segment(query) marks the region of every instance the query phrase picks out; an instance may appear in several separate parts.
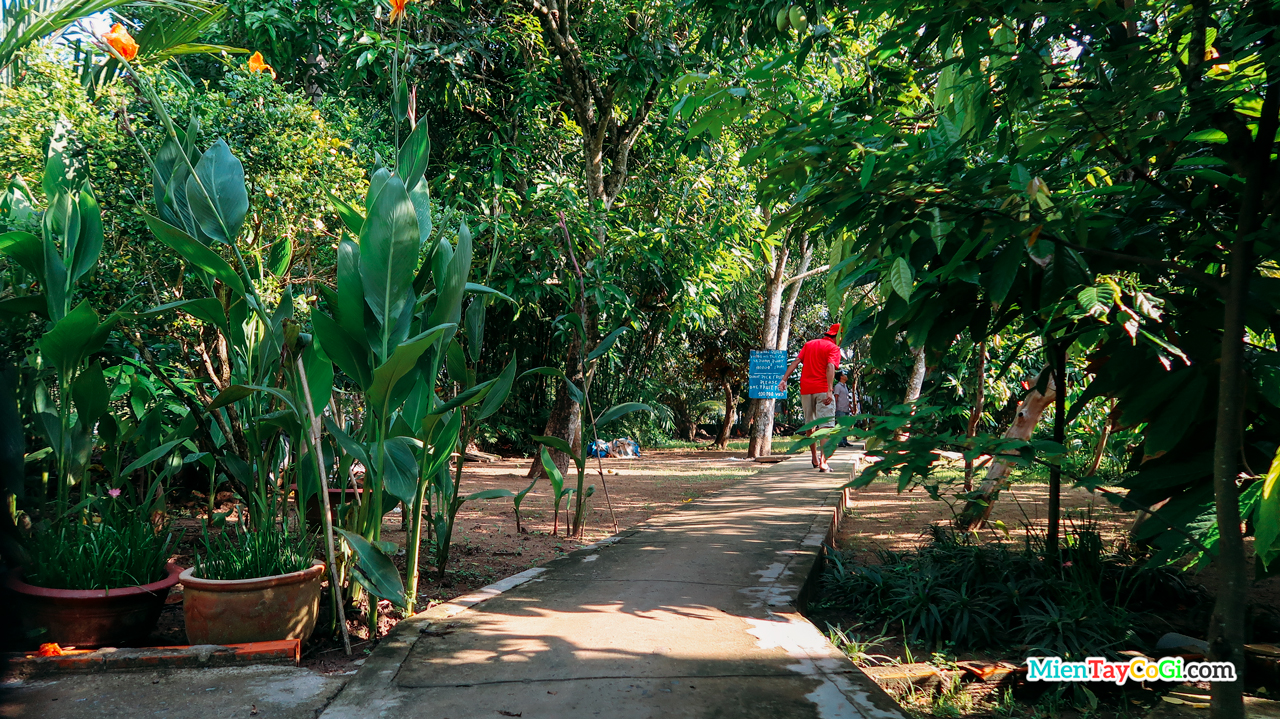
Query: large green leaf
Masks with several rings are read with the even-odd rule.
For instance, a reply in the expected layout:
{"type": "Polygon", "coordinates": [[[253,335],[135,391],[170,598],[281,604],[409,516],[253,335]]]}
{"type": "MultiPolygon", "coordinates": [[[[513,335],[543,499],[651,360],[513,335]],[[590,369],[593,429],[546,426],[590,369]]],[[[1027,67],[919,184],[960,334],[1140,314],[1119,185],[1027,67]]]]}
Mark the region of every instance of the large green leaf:
{"type": "Polygon", "coordinates": [[[368,351],[364,343],[355,339],[333,320],[323,313],[316,311],[311,314],[315,337],[328,357],[364,390],[372,385],[372,373],[369,366],[368,351]]]}
{"type": "Polygon", "coordinates": [[[485,296],[473,298],[466,311],[465,316],[465,331],[467,339],[468,351],[473,363],[478,362],[481,356],[483,344],[486,310],[489,298],[485,296]]]}
{"type": "Polygon", "coordinates": [[[431,201],[426,181],[421,181],[409,191],[409,196],[414,208],[418,220],[420,245],[424,246],[428,243],[433,227],[433,215],[431,207],[431,201]]]}
{"type": "Polygon", "coordinates": [[[455,338],[446,347],[445,365],[450,379],[464,388],[468,388],[474,384],[470,379],[463,349],[455,338]]]}
{"type": "Polygon", "coordinates": [[[1272,571],[1272,564],[1280,555],[1280,449],[1276,454],[1264,479],[1258,506],[1255,513],[1255,552],[1258,559],[1268,571],[1272,571]]]}
{"type": "Polygon", "coordinates": [[[410,293],[419,250],[418,224],[414,208],[400,179],[393,176],[387,180],[369,208],[369,214],[361,234],[359,247],[360,271],[366,301],[384,330],[398,318],[410,293]]]}
{"type": "Polygon", "coordinates": [[[243,295],[245,291],[245,286],[240,276],[222,257],[181,230],[168,224],[157,218],[143,213],[143,219],[159,240],[173,249],[194,266],[214,276],[238,294],[243,295]]]}
{"type": "Polygon", "coordinates": [[[487,394],[484,401],[476,417],[477,421],[482,420],[494,414],[500,407],[508,395],[515,379],[516,364],[513,358],[500,374],[487,394]]]}
{"type": "Polygon", "coordinates": [[[532,440],[551,448],[556,449],[571,457],[579,467],[585,466],[585,460],[584,456],[574,453],[567,441],[559,437],[543,436],[531,436],[532,440]]]}
{"type": "Polygon", "coordinates": [[[364,224],[365,218],[351,205],[335,195],[326,189],[326,194],[334,205],[336,212],[348,231],[358,236],[364,224]]]}
{"type": "Polygon", "coordinates": [[[110,391],[107,385],[100,362],[94,362],[84,369],[77,377],[71,386],[72,396],[81,424],[87,429],[91,429],[96,420],[106,412],[109,406],[110,391]]]}
{"type": "Polygon", "coordinates": [[[180,437],[180,438],[167,442],[151,450],[140,457],[121,471],[121,476],[125,476],[142,467],[150,464],[166,456],[181,444],[186,441],[186,437],[180,437]]]}
{"type": "Polygon", "coordinates": [[[91,192],[86,186],[79,194],[77,201],[80,227],[78,239],[69,259],[69,281],[73,283],[86,274],[95,266],[103,246],[103,228],[100,208],[91,192]]]}
{"type": "MultiPolygon", "coordinates": [[[[437,250],[433,272],[437,290],[436,304],[431,317],[430,324],[449,322],[457,324],[461,321],[462,303],[471,266],[473,245],[470,231],[465,222],[459,226],[457,247],[452,248],[452,253],[437,250]]],[[[447,245],[446,241],[442,240],[443,244],[447,245]]]]}
{"type": "Polygon", "coordinates": [[[12,231],[0,234],[0,252],[8,256],[18,263],[25,270],[44,283],[44,251],[41,239],[37,236],[28,232],[12,231]]]}
{"type": "Polygon", "coordinates": [[[595,427],[600,428],[626,414],[637,411],[653,412],[652,408],[646,404],[635,402],[628,402],[619,404],[609,408],[595,419],[595,427]]]}
{"type": "Polygon", "coordinates": [[[213,411],[225,406],[232,404],[248,397],[254,394],[255,390],[245,385],[231,385],[219,393],[210,404],[207,409],[213,411]]]}
{"type": "Polygon", "coordinates": [[[582,404],[583,400],[583,394],[581,389],[569,381],[565,373],[557,368],[549,367],[539,367],[528,370],[519,376],[522,378],[531,374],[539,374],[547,376],[557,377],[563,380],[567,391],[576,403],[582,404]]]}
{"type": "Polygon", "coordinates": [[[334,374],[332,361],[318,344],[313,342],[303,350],[302,359],[312,403],[312,414],[317,417],[323,416],[325,408],[328,404],[332,395],[334,374]]]}
{"type": "Polygon", "coordinates": [[[344,237],[339,243],[337,254],[337,274],[336,278],[337,300],[333,308],[337,322],[348,333],[356,337],[366,337],[365,318],[365,303],[363,281],[360,272],[360,247],[353,241],[344,237]]]}
{"type": "Polygon", "coordinates": [[[40,339],[39,345],[44,361],[57,369],[61,376],[68,378],[84,357],[97,348],[91,348],[98,325],[98,316],[85,300],[63,317],[40,339]]]}
{"type": "Polygon", "coordinates": [[[472,405],[485,398],[493,386],[495,380],[489,380],[466,389],[448,401],[432,409],[431,414],[440,414],[459,407],[472,405]]]}
{"type": "Polygon", "coordinates": [[[588,360],[594,360],[600,357],[609,351],[613,345],[630,327],[625,325],[616,329],[603,339],[600,344],[589,353],[587,357],[588,360]]]}
{"type": "Polygon", "coordinates": [[[335,531],[341,535],[355,554],[357,559],[354,568],[360,575],[366,588],[377,597],[391,601],[395,605],[403,607],[408,603],[404,595],[404,587],[398,570],[390,558],[381,550],[359,535],[335,527],[335,531]]]}
{"type": "Polygon", "coordinates": [[[48,320],[48,308],[46,299],[44,295],[36,294],[10,297],[0,301],[0,317],[16,318],[31,314],[35,314],[48,320]]]}
{"type": "Polygon", "coordinates": [[[551,483],[554,497],[558,499],[563,489],[564,478],[563,474],[551,458],[546,446],[540,447],[540,457],[542,465],[551,483]]]}
{"type": "Polygon", "coordinates": [[[413,191],[422,179],[429,160],[430,150],[430,141],[427,121],[420,121],[401,146],[398,153],[396,173],[404,183],[406,191],[413,191]]]}
{"type": "Polygon", "coordinates": [[[240,234],[248,208],[248,198],[245,183],[243,165],[233,154],[225,141],[219,139],[201,157],[195,168],[195,175],[187,178],[186,193],[190,209],[200,229],[211,238],[228,243],[234,242],[240,234]]]}
{"type": "Polygon", "coordinates": [[[386,453],[382,467],[382,477],[383,487],[386,491],[402,501],[408,506],[412,506],[416,498],[418,483],[418,464],[413,452],[412,439],[405,437],[394,437],[383,442],[386,453]]]}
{"type": "Polygon", "coordinates": [[[514,497],[515,493],[508,489],[491,489],[484,490],[467,495],[463,497],[463,501],[481,500],[508,497],[514,497]]]}
{"type": "Polygon", "coordinates": [[[43,255],[45,286],[50,318],[55,321],[61,320],[65,315],[70,298],[65,264],[58,253],[56,244],[50,234],[50,230],[46,227],[44,232],[43,255]]]}
{"type": "Polygon", "coordinates": [[[366,467],[370,466],[368,455],[363,445],[357,442],[338,426],[331,417],[326,416],[323,421],[326,428],[335,439],[343,451],[366,467]]]}
{"type": "Polygon", "coordinates": [[[370,406],[385,419],[394,408],[388,405],[398,381],[416,367],[420,355],[447,330],[454,328],[454,325],[442,325],[431,329],[405,341],[396,347],[387,361],[373,371],[371,381],[366,392],[370,406]]]}
{"type": "Polygon", "coordinates": [[[910,266],[905,258],[899,257],[894,260],[889,270],[889,280],[892,288],[903,300],[910,301],[912,290],[913,277],[910,266]]]}

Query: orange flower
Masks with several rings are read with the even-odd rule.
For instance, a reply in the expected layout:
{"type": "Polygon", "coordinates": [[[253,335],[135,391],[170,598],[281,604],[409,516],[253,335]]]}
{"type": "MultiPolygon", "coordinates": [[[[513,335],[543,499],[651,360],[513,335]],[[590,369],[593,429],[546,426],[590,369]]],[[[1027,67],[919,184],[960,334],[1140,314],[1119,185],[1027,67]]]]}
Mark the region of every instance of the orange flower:
{"type": "Polygon", "coordinates": [[[115,23],[109,32],[103,35],[102,39],[118,54],[127,61],[132,61],[137,55],[139,46],[121,23],[115,23]]]}
{"type": "Polygon", "coordinates": [[[389,19],[390,23],[396,23],[405,13],[405,8],[409,0],[390,0],[392,10],[389,19]]]}
{"type": "Polygon", "coordinates": [[[269,72],[274,80],[276,73],[272,67],[265,62],[261,52],[255,52],[250,58],[248,64],[249,71],[254,72],[269,72]]]}
{"type": "MultiPolygon", "coordinates": [[[[45,643],[40,645],[39,649],[35,656],[42,657],[64,656],[65,652],[57,643],[45,643]]],[[[136,51],[136,44],[135,46],[135,53],[136,51]]]]}

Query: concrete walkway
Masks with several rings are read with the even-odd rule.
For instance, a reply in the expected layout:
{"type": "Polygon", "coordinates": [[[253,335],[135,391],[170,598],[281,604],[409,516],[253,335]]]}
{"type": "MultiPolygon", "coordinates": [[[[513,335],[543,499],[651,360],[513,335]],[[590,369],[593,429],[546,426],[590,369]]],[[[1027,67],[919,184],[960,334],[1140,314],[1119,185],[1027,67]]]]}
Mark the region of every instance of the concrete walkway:
{"type": "Polygon", "coordinates": [[[364,719],[374,717],[449,719],[520,717],[528,719],[715,717],[738,718],[906,719],[897,705],[796,611],[797,598],[814,565],[843,482],[848,478],[852,452],[843,449],[833,462],[836,473],[823,475],[810,468],[807,455],[774,465],[735,486],[612,538],[506,580],[490,589],[435,608],[400,623],[324,712],[323,719],[364,719]]]}

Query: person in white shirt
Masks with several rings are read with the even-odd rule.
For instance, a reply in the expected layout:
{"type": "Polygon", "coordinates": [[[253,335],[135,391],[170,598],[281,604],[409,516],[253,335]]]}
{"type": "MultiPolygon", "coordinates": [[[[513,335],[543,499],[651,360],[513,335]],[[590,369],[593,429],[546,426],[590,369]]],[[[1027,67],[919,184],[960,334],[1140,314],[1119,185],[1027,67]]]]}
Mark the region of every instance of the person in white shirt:
{"type": "MultiPolygon", "coordinates": [[[[837,382],[834,386],[834,392],[836,407],[836,418],[843,417],[852,415],[852,396],[847,383],[848,375],[844,370],[837,373],[837,382]]],[[[843,438],[838,446],[843,447],[847,447],[851,446],[846,438],[843,438]]]]}

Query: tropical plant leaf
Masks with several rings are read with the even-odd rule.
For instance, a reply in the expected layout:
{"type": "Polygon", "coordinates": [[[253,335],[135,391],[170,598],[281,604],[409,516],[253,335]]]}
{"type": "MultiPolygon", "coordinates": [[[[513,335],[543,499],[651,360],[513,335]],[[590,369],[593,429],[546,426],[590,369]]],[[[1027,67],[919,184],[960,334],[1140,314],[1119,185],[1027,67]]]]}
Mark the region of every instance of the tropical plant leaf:
{"type": "Polygon", "coordinates": [[[142,218],[160,241],[176,251],[187,261],[196,267],[212,275],[240,295],[244,295],[245,287],[241,277],[222,257],[181,230],[166,223],[158,218],[144,213],[142,218]]]}
{"type": "Polygon", "coordinates": [[[325,352],[337,366],[363,389],[369,388],[372,384],[372,372],[369,366],[369,354],[365,345],[352,337],[336,322],[321,312],[315,310],[312,314],[312,320],[315,337],[325,352]]]}
{"type": "Polygon", "coordinates": [[[248,211],[248,198],[245,183],[243,165],[233,154],[225,141],[220,138],[203,154],[195,167],[195,175],[187,178],[186,191],[187,201],[193,216],[201,231],[209,237],[227,243],[233,242],[238,238],[248,211]]]}
{"type": "Polygon", "coordinates": [[[613,345],[630,327],[625,325],[616,329],[603,339],[600,344],[587,355],[588,360],[594,360],[602,356],[610,350],[613,345]]]}
{"type": "Polygon", "coordinates": [[[508,396],[515,379],[516,364],[513,358],[495,380],[488,392],[476,418],[478,422],[492,415],[497,411],[508,396]]]}
{"type": "Polygon", "coordinates": [[[415,212],[404,185],[399,178],[389,177],[385,182],[368,209],[369,214],[360,235],[359,252],[359,266],[365,298],[376,318],[386,332],[400,314],[410,294],[419,248],[418,224],[415,212]]]}
{"type": "Polygon", "coordinates": [[[646,404],[635,402],[628,402],[619,404],[609,408],[596,418],[595,427],[600,428],[624,415],[633,412],[640,411],[653,412],[652,408],[646,404]]]}
{"type": "Polygon", "coordinates": [[[388,600],[397,606],[405,607],[407,603],[404,593],[404,587],[398,570],[390,558],[380,549],[357,534],[334,527],[335,531],[339,533],[353,551],[357,560],[354,567],[363,579],[364,586],[377,597],[388,600]]]}
{"type": "Polygon", "coordinates": [[[417,366],[418,359],[426,349],[434,343],[446,330],[453,329],[454,325],[444,325],[435,327],[407,340],[396,347],[387,361],[373,371],[366,393],[370,406],[384,418],[389,417],[389,412],[396,408],[390,406],[389,402],[396,386],[402,378],[417,366]]]}
{"type": "Polygon", "coordinates": [[[470,494],[463,497],[463,501],[482,500],[506,497],[514,497],[515,493],[508,489],[489,489],[470,494]]]}
{"type": "Polygon", "coordinates": [[[398,150],[396,172],[403,182],[407,192],[411,192],[423,178],[424,173],[428,164],[431,146],[428,130],[428,123],[424,120],[419,122],[398,150]]]}
{"type": "Polygon", "coordinates": [[[888,273],[891,287],[904,301],[909,301],[912,293],[913,276],[910,266],[905,258],[897,257],[892,264],[888,273]]]}

